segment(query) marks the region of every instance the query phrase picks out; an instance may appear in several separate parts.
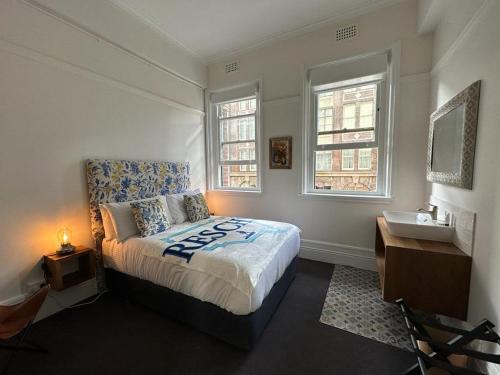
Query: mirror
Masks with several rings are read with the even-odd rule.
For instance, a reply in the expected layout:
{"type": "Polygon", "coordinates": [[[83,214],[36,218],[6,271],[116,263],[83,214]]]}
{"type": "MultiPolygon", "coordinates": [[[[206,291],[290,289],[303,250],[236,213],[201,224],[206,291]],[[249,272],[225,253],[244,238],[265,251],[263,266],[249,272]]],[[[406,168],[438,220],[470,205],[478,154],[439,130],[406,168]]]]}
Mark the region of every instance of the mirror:
{"type": "Polygon", "coordinates": [[[465,188],[472,189],[473,168],[480,86],[479,80],[457,95],[431,115],[428,152],[427,175],[428,181],[446,184],[465,188]]]}

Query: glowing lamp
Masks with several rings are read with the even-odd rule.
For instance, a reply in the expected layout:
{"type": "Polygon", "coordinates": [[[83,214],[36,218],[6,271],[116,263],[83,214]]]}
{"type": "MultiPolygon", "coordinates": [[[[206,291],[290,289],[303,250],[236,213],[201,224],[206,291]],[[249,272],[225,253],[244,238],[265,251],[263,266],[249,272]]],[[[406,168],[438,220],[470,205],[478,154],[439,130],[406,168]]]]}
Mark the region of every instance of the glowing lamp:
{"type": "Polygon", "coordinates": [[[75,251],[75,246],[71,245],[72,232],[67,228],[62,228],[64,229],[59,230],[57,236],[58,236],[58,240],[60,244],[60,248],[57,252],[58,255],[63,255],[71,253],[75,251]]]}

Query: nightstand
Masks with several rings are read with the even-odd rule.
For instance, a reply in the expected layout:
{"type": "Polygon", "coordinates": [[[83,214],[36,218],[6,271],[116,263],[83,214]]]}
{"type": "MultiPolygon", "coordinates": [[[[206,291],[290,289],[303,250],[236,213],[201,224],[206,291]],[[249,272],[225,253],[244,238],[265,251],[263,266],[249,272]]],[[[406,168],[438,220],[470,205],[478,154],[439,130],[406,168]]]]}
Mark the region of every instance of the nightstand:
{"type": "Polygon", "coordinates": [[[44,271],[49,282],[53,290],[60,291],[76,285],[95,277],[96,271],[95,251],[93,249],[81,246],[77,246],[75,252],[70,254],[60,256],[55,254],[52,254],[44,256],[44,271]]]}

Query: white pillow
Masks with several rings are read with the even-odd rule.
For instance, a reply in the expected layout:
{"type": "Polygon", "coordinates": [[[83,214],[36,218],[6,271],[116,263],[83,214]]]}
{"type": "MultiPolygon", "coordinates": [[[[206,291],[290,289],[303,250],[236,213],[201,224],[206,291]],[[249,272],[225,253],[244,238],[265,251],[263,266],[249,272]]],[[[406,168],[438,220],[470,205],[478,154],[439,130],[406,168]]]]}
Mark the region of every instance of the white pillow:
{"type": "Polygon", "coordinates": [[[99,206],[103,223],[105,238],[108,240],[112,240],[112,239],[116,238],[116,235],[110,215],[105,205],[101,204],[99,206]]]}
{"type": "Polygon", "coordinates": [[[197,190],[182,192],[184,193],[172,194],[166,195],[166,199],[169,213],[168,216],[170,220],[171,217],[176,224],[180,224],[188,220],[188,216],[184,202],[184,195],[192,195],[200,193],[199,189],[195,189],[197,190]]]}
{"type": "MultiPolygon", "coordinates": [[[[166,210],[168,213],[168,208],[165,196],[158,196],[150,198],[125,202],[108,203],[102,204],[107,210],[112,221],[117,241],[120,242],[134,235],[139,234],[139,230],[138,228],[131,210],[130,203],[134,202],[154,200],[155,199],[160,199],[166,210]]],[[[170,215],[166,216],[170,219],[170,215]]]]}

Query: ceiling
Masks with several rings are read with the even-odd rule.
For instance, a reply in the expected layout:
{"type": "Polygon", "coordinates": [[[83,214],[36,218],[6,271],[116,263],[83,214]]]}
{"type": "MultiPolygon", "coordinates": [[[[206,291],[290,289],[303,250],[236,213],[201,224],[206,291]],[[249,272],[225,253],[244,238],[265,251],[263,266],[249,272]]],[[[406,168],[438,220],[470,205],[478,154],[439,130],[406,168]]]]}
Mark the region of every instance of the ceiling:
{"type": "Polygon", "coordinates": [[[111,0],[116,4],[153,26],[163,34],[206,62],[218,61],[228,57],[273,41],[305,33],[330,23],[337,22],[373,11],[374,9],[400,2],[402,0],[111,0]]]}

